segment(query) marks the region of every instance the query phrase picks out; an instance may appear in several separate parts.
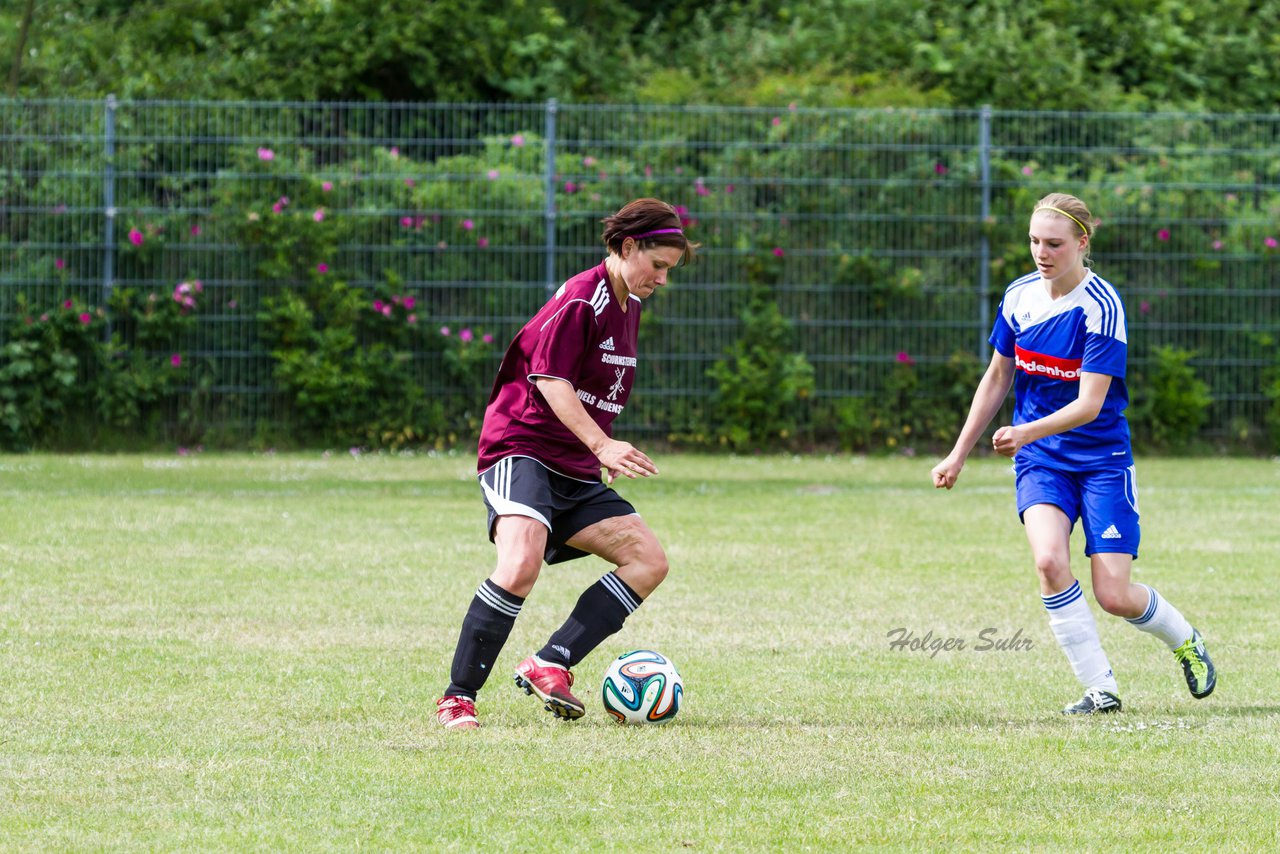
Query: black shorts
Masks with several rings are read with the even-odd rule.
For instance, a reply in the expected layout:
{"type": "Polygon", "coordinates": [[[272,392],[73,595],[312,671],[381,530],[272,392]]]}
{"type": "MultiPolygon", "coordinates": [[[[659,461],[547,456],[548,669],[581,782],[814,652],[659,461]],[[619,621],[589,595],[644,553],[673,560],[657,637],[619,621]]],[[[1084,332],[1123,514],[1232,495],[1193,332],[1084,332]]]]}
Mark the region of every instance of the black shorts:
{"type": "Polygon", "coordinates": [[[546,563],[552,564],[583,557],[588,553],[565,545],[567,540],[591,525],[605,519],[636,514],[635,507],[602,482],[576,480],[552,471],[531,457],[513,456],[502,459],[478,476],[488,513],[488,537],[493,541],[495,524],[499,516],[520,515],[542,522],[549,530],[545,556],[546,563]]]}

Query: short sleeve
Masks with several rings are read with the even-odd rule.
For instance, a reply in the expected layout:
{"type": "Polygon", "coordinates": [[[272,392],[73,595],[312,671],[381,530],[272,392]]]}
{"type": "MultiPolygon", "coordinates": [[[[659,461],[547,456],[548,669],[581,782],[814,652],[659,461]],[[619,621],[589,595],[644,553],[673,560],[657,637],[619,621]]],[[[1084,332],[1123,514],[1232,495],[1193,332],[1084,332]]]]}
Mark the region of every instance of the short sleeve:
{"type": "Polygon", "coordinates": [[[1004,301],[1002,300],[998,309],[991,333],[988,340],[995,350],[1005,357],[1013,357],[1015,353],[1015,332],[1009,324],[1004,311],[1004,301]]]}

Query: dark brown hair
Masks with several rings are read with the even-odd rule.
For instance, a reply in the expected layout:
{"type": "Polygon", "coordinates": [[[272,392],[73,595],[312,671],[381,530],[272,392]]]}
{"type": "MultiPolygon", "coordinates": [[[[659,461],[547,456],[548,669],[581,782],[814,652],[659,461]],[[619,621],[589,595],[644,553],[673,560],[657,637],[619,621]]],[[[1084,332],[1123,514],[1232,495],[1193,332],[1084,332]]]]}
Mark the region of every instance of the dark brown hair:
{"type": "Polygon", "coordinates": [[[672,206],[660,200],[652,198],[642,198],[631,201],[614,214],[603,219],[602,241],[611,252],[620,254],[624,240],[629,237],[634,239],[641,250],[659,246],[673,247],[682,250],[681,263],[686,264],[693,261],[700,244],[690,241],[684,233],[680,216],[672,206]]]}

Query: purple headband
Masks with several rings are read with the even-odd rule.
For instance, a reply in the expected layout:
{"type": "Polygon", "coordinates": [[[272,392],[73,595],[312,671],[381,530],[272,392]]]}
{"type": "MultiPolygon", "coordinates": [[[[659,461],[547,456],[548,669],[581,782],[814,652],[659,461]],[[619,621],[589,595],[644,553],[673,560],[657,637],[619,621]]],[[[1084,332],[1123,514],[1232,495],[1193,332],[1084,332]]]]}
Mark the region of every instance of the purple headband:
{"type": "Polygon", "coordinates": [[[682,229],[678,228],[664,228],[650,231],[635,235],[629,235],[633,240],[637,240],[656,235],[671,233],[683,234],[682,229]]]}

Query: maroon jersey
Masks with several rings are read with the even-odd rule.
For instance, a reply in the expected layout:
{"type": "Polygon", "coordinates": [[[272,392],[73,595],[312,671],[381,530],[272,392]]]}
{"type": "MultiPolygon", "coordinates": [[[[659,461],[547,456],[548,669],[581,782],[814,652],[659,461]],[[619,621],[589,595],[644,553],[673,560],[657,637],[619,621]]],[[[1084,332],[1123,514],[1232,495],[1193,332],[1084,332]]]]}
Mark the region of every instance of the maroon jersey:
{"type": "Polygon", "coordinates": [[[557,417],[533,382],[540,376],[568,381],[594,421],[611,437],[611,424],[628,400],[636,373],[636,346],[642,301],[629,295],[625,313],[610,284],[604,263],[569,279],[516,336],[506,352],[487,407],[479,443],[478,471],[483,472],[504,457],[519,455],[532,457],[555,472],[574,478],[599,481],[601,465],[596,457],[557,417]]]}

